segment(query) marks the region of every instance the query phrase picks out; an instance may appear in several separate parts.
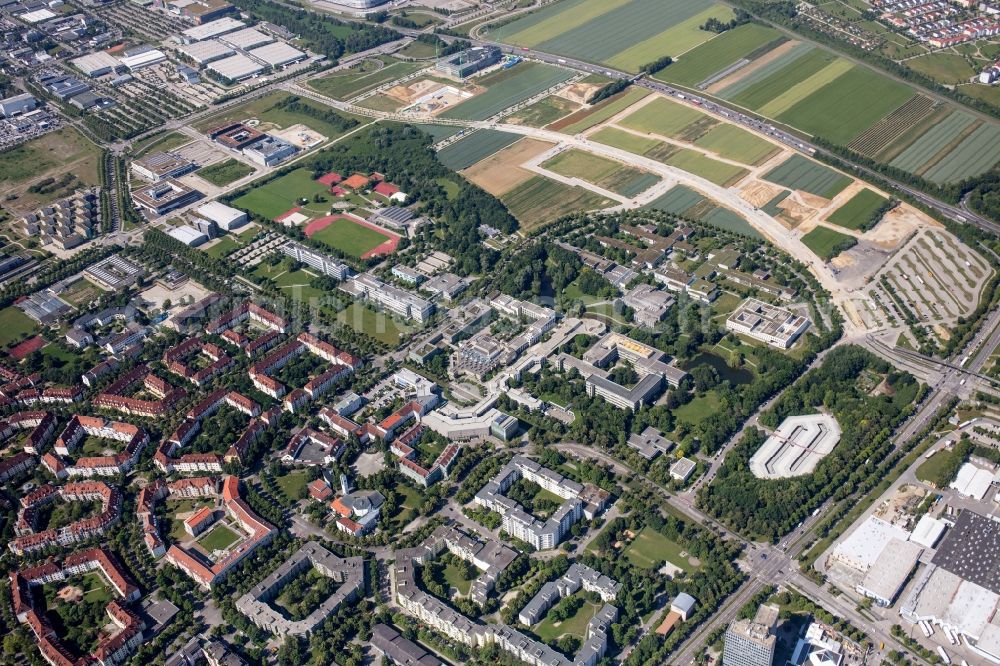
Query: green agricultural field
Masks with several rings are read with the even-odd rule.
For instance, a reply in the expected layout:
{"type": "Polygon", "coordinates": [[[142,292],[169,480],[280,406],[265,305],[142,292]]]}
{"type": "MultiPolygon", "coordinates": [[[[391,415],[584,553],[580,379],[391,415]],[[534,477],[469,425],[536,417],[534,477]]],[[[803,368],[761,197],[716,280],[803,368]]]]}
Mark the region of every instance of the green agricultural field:
{"type": "Polygon", "coordinates": [[[248,175],[255,173],[253,168],[233,158],[225,160],[198,170],[197,175],[210,183],[219,187],[223,187],[248,175]]]}
{"type": "Polygon", "coordinates": [[[659,177],[625,165],[613,160],[575,149],[569,149],[541,165],[563,176],[580,178],[607,190],[629,197],[636,195],[659,182],[659,177]]]}
{"type": "Polygon", "coordinates": [[[207,551],[212,552],[216,550],[225,550],[237,542],[241,538],[238,534],[225,525],[219,524],[212,528],[197,540],[207,551]]]}
{"type": "Polygon", "coordinates": [[[850,184],[851,178],[798,154],[796,154],[764,175],[764,179],[789,188],[800,190],[826,198],[831,199],[850,184]]]}
{"type": "Polygon", "coordinates": [[[585,601],[573,615],[559,623],[555,623],[547,616],[533,628],[534,632],[542,641],[554,641],[567,634],[582,639],[586,636],[587,625],[599,610],[600,606],[594,602],[585,601]]]}
{"type": "Polygon", "coordinates": [[[654,78],[693,87],[706,80],[766,45],[776,41],[782,36],[777,30],[754,23],[748,23],[728,31],[688,52],[674,63],[654,76],[654,78]]]}
{"type": "Polygon", "coordinates": [[[734,86],[726,88],[722,96],[735,104],[756,110],[818,73],[837,59],[835,55],[820,49],[813,49],[806,52],[798,51],[799,56],[791,59],[779,58],[775,62],[783,62],[787,63],[779,68],[774,68],[774,61],[761,69],[770,73],[766,76],[762,76],[762,72],[756,72],[734,86]],[[736,86],[742,86],[740,90],[735,90],[736,86]]]}
{"type": "Polygon", "coordinates": [[[37,330],[36,323],[19,309],[13,306],[9,306],[0,311],[0,347],[5,347],[33,333],[37,330]]]}
{"type": "Polygon", "coordinates": [[[1000,159],[1000,126],[992,123],[983,123],[955,147],[923,174],[924,178],[938,184],[948,184],[957,182],[969,177],[981,174],[995,166],[1000,159]]]}
{"type": "Polygon", "coordinates": [[[624,552],[625,557],[634,565],[643,569],[650,569],[660,562],[666,561],[686,572],[692,569],[690,562],[681,554],[684,550],[682,546],[650,527],[644,527],[636,536],[624,552]]]}
{"type": "Polygon", "coordinates": [[[438,161],[450,169],[457,171],[467,168],[477,163],[519,140],[522,135],[487,129],[480,129],[445,147],[437,153],[438,161]]]}
{"type": "Polygon", "coordinates": [[[650,203],[648,207],[677,215],[682,215],[689,209],[706,201],[706,198],[697,192],[682,185],[676,185],[663,195],[650,203]]]}
{"type": "Polygon", "coordinates": [[[679,149],[664,160],[665,163],[706,179],[718,185],[726,186],[739,180],[747,174],[747,170],[737,166],[709,158],[699,152],[688,149],[679,149]]]}
{"type": "Polygon", "coordinates": [[[535,176],[503,195],[501,200],[520,223],[525,232],[544,225],[572,212],[603,209],[614,204],[611,200],[600,196],[582,187],[573,187],[539,176],[535,176]]]}
{"type": "Polygon", "coordinates": [[[687,126],[706,117],[704,113],[662,97],[658,97],[616,123],[621,126],[639,131],[667,137],[672,137],[678,134],[687,126]]]}
{"type": "Polygon", "coordinates": [[[461,126],[426,124],[417,124],[416,126],[422,131],[430,135],[435,142],[441,141],[454,135],[465,129],[461,126]]]}
{"type": "Polygon", "coordinates": [[[623,111],[647,96],[649,92],[643,88],[631,87],[622,93],[600,102],[589,109],[577,112],[553,124],[549,129],[557,130],[570,135],[580,133],[605,121],[623,111]]]}
{"type": "Polygon", "coordinates": [[[763,236],[742,217],[736,213],[728,209],[721,207],[716,207],[703,215],[700,220],[704,223],[729,231],[753,238],[764,240],[763,236]]]}
{"type": "Polygon", "coordinates": [[[802,242],[819,257],[825,261],[829,261],[854,245],[858,242],[854,237],[846,235],[825,227],[817,226],[801,238],[802,242]]]}
{"type": "Polygon", "coordinates": [[[401,334],[406,330],[398,323],[387,315],[373,310],[358,302],[354,302],[338,314],[336,318],[339,323],[350,326],[359,332],[394,348],[399,344],[401,334]]]}
{"type": "Polygon", "coordinates": [[[777,117],[807,97],[820,90],[851,70],[854,64],[844,58],[836,58],[817,72],[786,90],[762,106],[758,110],[760,114],[770,117],[777,117]]]}
{"type": "Polygon", "coordinates": [[[826,219],[829,222],[848,229],[856,230],[860,229],[868,223],[877,210],[887,202],[886,198],[869,189],[865,188],[852,197],[848,202],[836,210],[826,219]]]}
{"type": "Polygon", "coordinates": [[[313,234],[311,238],[332,248],[337,249],[351,256],[360,257],[388,240],[388,237],[347,218],[340,218],[333,221],[327,226],[313,234]]]}
{"type": "Polygon", "coordinates": [[[608,59],[606,63],[613,67],[631,72],[637,72],[643,66],[665,55],[669,55],[675,58],[715,37],[716,33],[699,29],[711,17],[723,22],[731,20],[735,14],[730,7],[718,4],[714,5],[656,35],[634,45],[608,59]]]}
{"type": "Polygon", "coordinates": [[[782,122],[837,144],[845,145],[889,113],[904,104],[916,94],[915,90],[905,84],[898,83],[866,67],[856,66],[796,104],[776,118],[782,122]]]}
{"type": "Polygon", "coordinates": [[[695,141],[696,146],[718,153],[722,157],[750,165],[755,165],[763,162],[780,150],[777,146],[764,139],[759,137],[748,131],[731,124],[725,123],[715,126],[695,141]]]}
{"type": "Polygon", "coordinates": [[[974,116],[970,113],[962,110],[955,110],[937,123],[894,158],[888,165],[914,173],[918,172],[933,158],[954,142],[976,121],[974,116]]]}
{"type": "Polygon", "coordinates": [[[326,195],[327,188],[313,179],[311,170],[300,168],[255,188],[233,201],[233,205],[250,211],[268,219],[273,219],[293,208],[300,205],[300,200],[305,199],[311,201],[315,194],[326,195]]]}
{"type": "Polygon", "coordinates": [[[492,76],[488,83],[485,79],[477,82],[489,86],[486,91],[445,111],[440,117],[470,120],[485,120],[505,109],[571,78],[574,73],[569,70],[539,63],[523,62],[492,76]]]}
{"type": "Polygon", "coordinates": [[[349,99],[394,80],[408,75],[426,67],[426,63],[401,61],[388,57],[382,57],[387,64],[380,69],[360,71],[353,69],[310,80],[307,85],[321,94],[334,99],[343,100],[349,99]]]}
{"type": "Polygon", "coordinates": [[[956,54],[937,52],[910,59],[905,62],[907,67],[924,75],[944,85],[952,85],[958,83],[964,83],[977,74],[978,70],[972,68],[964,57],[956,54]]]}
{"type": "Polygon", "coordinates": [[[605,127],[587,137],[593,141],[621,149],[639,155],[644,155],[651,150],[661,145],[664,142],[630,133],[613,127],[605,127]]]}
{"type": "MultiPolygon", "coordinates": [[[[632,54],[633,59],[648,54],[655,54],[650,60],[668,53],[660,52],[654,46],[663,33],[711,7],[709,0],[676,0],[666,3],[661,0],[632,0],[624,4],[574,27],[564,28],[557,35],[538,44],[539,50],[550,53],[555,53],[592,62],[607,63],[622,51],[630,49],[637,45],[644,45],[632,54]]],[[[606,8],[610,3],[605,0],[595,1],[606,8]]],[[[668,42],[658,42],[667,47],[668,42]]]]}
{"type": "Polygon", "coordinates": [[[771,83],[772,79],[779,76],[796,76],[793,83],[805,78],[821,68],[823,64],[836,56],[805,43],[797,43],[782,54],[773,58],[770,62],[759,66],[751,72],[745,74],[716,93],[719,98],[735,101],[740,98],[739,104],[753,108],[767,102],[789,86],[780,87],[771,83]],[[806,72],[800,75],[794,74],[801,66],[806,72]],[[811,64],[807,57],[818,58],[818,62],[811,64]],[[757,86],[763,86],[759,92],[757,86]],[[744,93],[749,97],[743,98],[744,93]]]}
{"type": "Polygon", "coordinates": [[[562,97],[551,95],[505,118],[506,122],[524,125],[531,127],[541,128],[574,112],[581,108],[580,104],[562,97]]]}

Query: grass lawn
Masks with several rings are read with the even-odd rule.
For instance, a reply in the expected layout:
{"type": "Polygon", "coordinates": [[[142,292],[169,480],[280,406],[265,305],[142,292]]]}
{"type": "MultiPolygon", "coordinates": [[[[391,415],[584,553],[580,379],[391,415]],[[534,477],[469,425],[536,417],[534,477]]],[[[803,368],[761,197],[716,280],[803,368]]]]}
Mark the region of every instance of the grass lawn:
{"type": "Polygon", "coordinates": [[[242,246],[241,243],[230,235],[222,236],[220,240],[210,247],[204,250],[208,255],[216,258],[220,258],[242,246]]]}
{"type": "Polygon", "coordinates": [[[398,53],[405,56],[416,59],[429,58],[433,57],[437,54],[438,50],[436,46],[414,40],[398,53]]]}
{"type": "Polygon", "coordinates": [[[0,310],[0,345],[5,347],[25,336],[35,332],[36,330],[36,323],[19,309],[13,306],[8,307],[0,310]]]}
{"type": "Polygon", "coordinates": [[[134,147],[134,153],[136,157],[140,157],[150,152],[157,151],[169,151],[191,142],[192,138],[179,132],[171,132],[156,136],[134,147]]]}
{"type": "Polygon", "coordinates": [[[720,408],[721,404],[719,397],[715,391],[708,391],[704,395],[696,397],[690,402],[675,409],[674,414],[678,420],[682,420],[691,425],[696,425],[715,412],[720,408]]]}
{"type": "Polygon", "coordinates": [[[961,55],[939,52],[907,60],[906,66],[931,78],[943,84],[948,85],[966,82],[977,73],[961,55]]]}
{"type": "Polygon", "coordinates": [[[449,562],[445,567],[443,574],[446,582],[449,586],[455,588],[461,596],[468,595],[471,585],[474,578],[466,578],[464,574],[464,568],[453,563],[449,562]]]}
{"type": "Polygon", "coordinates": [[[454,200],[460,193],[461,189],[460,184],[449,178],[444,177],[440,177],[435,180],[444,190],[448,200],[454,200]]]}
{"type": "Polygon", "coordinates": [[[946,486],[953,479],[945,477],[950,477],[958,466],[955,453],[948,450],[940,450],[920,464],[915,471],[915,475],[918,480],[931,483],[940,488],[946,486]]]}
{"type": "MultiPolygon", "coordinates": [[[[99,148],[81,135],[75,128],[67,126],[57,131],[49,133],[0,153],[0,188],[6,193],[19,185],[25,185],[34,180],[47,175],[57,180],[69,172],[88,185],[98,185],[98,169],[101,152],[99,148]]],[[[36,194],[23,192],[18,203],[19,207],[34,208],[53,199],[57,194],[36,194]]]]}
{"type": "Polygon", "coordinates": [[[380,69],[373,71],[364,67],[360,69],[353,68],[349,70],[332,74],[308,81],[309,87],[326,96],[334,99],[345,100],[417,71],[427,66],[426,63],[403,62],[389,57],[383,57],[382,60],[388,64],[380,69]]]}
{"type": "Polygon", "coordinates": [[[347,218],[340,218],[333,221],[327,226],[312,235],[310,238],[355,257],[360,257],[367,252],[388,240],[388,237],[347,218]]]}
{"type": "Polygon", "coordinates": [[[852,197],[848,202],[836,210],[828,217],[827,221],[852,230],[860,229],[871,220],[876,211],[887,202],[886,198],[869,189],[865,188],[852,197]]]}
{"type": "Polygon", "coordinates": [[[103,576],[95,572],[88,572],[80,576],[79,581],[74,581],[83,591],[83,601],[89,603],[97,603],[106,604],[110,602],[114,597],[111,587],[103,576]]]}
{"type": "Polygon", "coordinates": [[[233,204],[267,218],[272,219],[299,205],[302,199],[312,200],[315,194],[327,195],[327,188],[313,179],[311,170],[300,168],[260,186],[255,187],[235,200],[233,204]]]}
{"type": "Polygon", "coordinates": [[[587,624],[596,614],[599,609],[599,605],[588,601],[581,605],[577,612],[568,618],[558,623],[554,622],[547,616],[533,628],[533,632],[544,641],[553,641],[564,635],[573,635],[581,639],[585,637],[587,624]]]}
{"type": "Polygon", "coordinates": [[[197,175],[210,183],[219,187],[222,187],[253,173],[255,172],[253,168],[233,158],[225,160],[198,170],[197,175]]]}
{"type": "Polygon", "coordinates": [[[818,226],[801,238],[802,242],[819,257],[828,261],[856,244],[857,240],[851,236],[840,233],[825,227],[818,226]]]}
{"type": "MultiPolygon", "coordinates": [[[[273,93],[231,108],[221,113],[199,122],[194,126],[201,132],[224,123],[256,118],[262,122],[274,123],[283,129],[295,124],[303,124],[331,139],[341,136],[344,131],[323,120],[301,113],[287,111],[277,106],[291,95],[285,93],[273,93]]],[[[339,112],[323,104],[304,98],[299,98],[299,102],[322,113],[332,113],[348,118],[352,118],[364,123],[371,122],[367,119],[339,112]]]]}
{"type": "Polygon", "coordinates": [[[184,529],[183,522],[184,518],[179,518],[178,514],[184,514],[186,518],[190,513],[195,511],[200,508],[213,505],[210,500],[200,499],[183,499],[179,500],[167,499],[167,515],[170,516],[170,529],[168,535],[171,540],[177,542],[187,541],[190,537],[184,529]]]}
{"type": "Polygon", "coordinates": [[[392,347],[398,346],[403,328],[393,319],[383,313],[376,312],[362,304],[354,302],[337,315],[337,321],[392,347]]]}
{"type": "Polygon", "coordinates": [[[305,495],[306,488],[309,482],[306,470],[295,470],[276,479],[276,484],[287,497],[294,501],[305,495]]]}
{"type": "Polygon", "coordinates": [[[206,533],[197,540],[207,551],[212,552],[216,550],[225,550],[237,542],[241,538],[237,533],[225,525],[220,524],[213,527],[206,533]]]}
{"type": "Polygon", "coordinates": [[[393,489],[404,497],[399,505],[397,513],[391,519],[393,523],[396,527],[402,527],[408,524],[416,515],[416,509],[423,499],[418,491],[405,484],[397,484],[393,489]]]}
{"type": "Polygon", "coordinates": [[[627,559],[636,566],[648,570],[661,561],[666,561],[686,572],[693,568],[686,557],[680,556],[685,548],[650,527],[644,527],[636,536],[626,549],[624,553],[627,559]]]}

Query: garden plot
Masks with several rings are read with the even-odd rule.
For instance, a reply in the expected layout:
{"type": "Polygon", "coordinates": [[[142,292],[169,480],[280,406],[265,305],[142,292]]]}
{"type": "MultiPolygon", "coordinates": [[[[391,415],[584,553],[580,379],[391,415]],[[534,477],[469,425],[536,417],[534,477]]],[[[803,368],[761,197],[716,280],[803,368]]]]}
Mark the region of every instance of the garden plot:
{"type": "Polygon", "coordinates": [[[873,281],[878,287],[877,292],[881,292],[879,302],[894,302],[894,297],[902,301],[918,319],[934,324],[948,324],[971,314],[977,306],[985,283],[992,275],[992,270],[985,260],[948,232],[938,229],[926,229],[914,235],[898,253],[886,264],[873,281]],[[892,293],[886,293],[886,283],[892,293]]]}

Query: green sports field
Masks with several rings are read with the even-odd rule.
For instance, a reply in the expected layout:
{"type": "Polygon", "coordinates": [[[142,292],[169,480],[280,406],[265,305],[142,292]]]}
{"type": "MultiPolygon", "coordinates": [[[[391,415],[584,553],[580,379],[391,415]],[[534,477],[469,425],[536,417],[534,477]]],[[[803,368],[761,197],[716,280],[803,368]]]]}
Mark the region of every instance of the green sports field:
{"type": "Polygon", "coordinates": [[[864,225],[870,221],[875,212],[887,202],[886,198],[869,189],[865,188],[852,197],[848,202],[836,210],[827,218],[828,222],[853,230],[861,229],[864,225]]]}
{"type": "Polygon", "coordinates": [[[801,190],[819,196],[830,199],[849,185],[851,181],[849,177],[798,154],[797,153],[762,176],[764,179],[789,188],[801,190]]]}
{"type": "Polygon", "coordinates": [[[854,237],[840,233],[825,227],[817,226],[801,238],[802,242],[819,257],[825,261],[829,261],[858,242],[854,237]]]}
{"type": "Polygon", "coordinates": [[[496,114],[545,90],[567,80],[573,76],[573,72],[567,69],[533,62],[522,62],[509,69],[500,71],[476,82],[489,87],[486,91],[445,111],[440,117],[445,118],[472,120],[485,120],[496,114]]]}
{"type": "Polygon", "coordinates": [[[470,167],[502,149],[520,139],[521,135],[489,129],[480,129],[445,147],[437,153],[437,157],[440,162],[452,170],[457,171],[470,167]]]}
{"type": "Polygon", "coordinates": [[[310,238],[354,257],[359,257],[388,240],[387,236],[359,224],[345,217],[341,217],[332,221],[329,225],[311,235],[310,238]]]}
{"type": "MultiPolygon", "coordinates": [[[[315,194],[327,194],[327,188],[313,179],[311,171],[301,168],[254,188],[233,201],[233,205],[250,211],[268,219],[273,219],[299,205],[301,199],[311,200],[315,194]]],[[[325,212],[323,208],[329,209],[327,205],[313,212],[319,214],[325,212]]]]}
{"type": "Polygon", "coordinates": [[[13,306],[9,306],[0,311],[0,346],[6,346],[35,331],[37,326],[34,321],[30,318],[21,310],[13,306]]]}

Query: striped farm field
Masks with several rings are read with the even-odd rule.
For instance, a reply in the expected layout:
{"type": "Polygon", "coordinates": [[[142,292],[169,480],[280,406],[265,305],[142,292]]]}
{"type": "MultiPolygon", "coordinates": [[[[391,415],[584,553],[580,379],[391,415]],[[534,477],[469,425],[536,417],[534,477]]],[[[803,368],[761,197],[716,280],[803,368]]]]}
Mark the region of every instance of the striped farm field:
{"type": "Polygon", "coordinates": [[[848,147],[855,151],[872,158],[909,130],[913,128],[931,113],[933,106],[933,99],[922,95],[917,95],[908,102],[867,130],[853,141],[848,147]]]}
{"type": "Polygon", "coordinates": [[[752,23],[748,23],[723,33],[717,37],[686,53],[675,62],[654,76],[656,79],[693,87],[731,66],[742,59],[747,58],[756,51],[780,38],[781,33],[771,28],[752,23]]]}
{"type": "Polygon", "coordinates": [[[763,178],[768,181],[794,189],[801,190],[824,198],[831,199],[851,183],[851,178],[798,154],[794,154],[787,160],[765,174],[763,178]]]}
{"type": "Polygon", "coordinates": [[[553,221],[564,215],[574,212],[607,208],[615,203],[584,188],[569,186],[541,176],[535,176],[502,196],[501,200],[520,223],[523,230],[528,231],[553,221]]]}
{"type": "Polygon", "coordinates": [[[853,65],[845,59],[837,58],[811,76],[790,88],[759,108],[758,111],[763,115],[770,117],[777,117],[805,98],[821,89],[852,69],[853,65]]]}
{"type": "Polygon", "coordinates": [[[960,136],[975,120],[971,114],[964,111],[956,110],[943,119],[890,162],[890,166],[914,173],[919,170],[960,136]]]}
{"type": "Polygon", "coordinates": [[[544,168],[567,177],[576,177],[608,190],[627,197],[634,196],[659,182],[659,177],[610,159],[575,149],[569,149],[540,165],[544,168]]]}
{"type": "Polygon", "coordinates": [[[923,174],[924,178],[939,184],[950,184],[981,174],[993,167],[1000,161],[1000,129],[997,125],[984,123],[970,134],[963,141],[923,174]]]}
{"type": "Polygon", "coordinates": [[[719,228],[746,236],[763,240],[763,236],[747,222],[744,218],[728,209],[722,207],[718,207],[703,215],[700,221],[719,228]]]}
{"type": "Polygon", "coordinates": [[[845,145],[916,95],[916,91],[907,85],[896,82],[881,74],[862,66],[855,66],[778,116],[777,119],[791,126],[840,145],[845,145]]]}
{"type": "Polygon", "coordinates": [[[722,157],[750,165],[755,165],[764,161],[780,149],[773,144],[735,125],[724,123],[715,126],[695,141],[695,145],[707,150],[715,152],[722,157]]]}
{"type": "Polygon", "coordinates": [[[734,11],[725,5],[715,4],[710,7],[654,36],[642,41],[610,58],[606,61],[610,66],[630,72],[637,72],[644,65],[668,54],[675,58],[717,36],[712,32],[703,30],[699,28],[712,17],[724,23],[734,18],[734,11]]]}
{"type": "Polygon", "coordinates": [[[493,130],[481,129],[445,147],[437,153],[438,160],[448,168],[457,171],[467,168],[488,157],[521,138],[521,135],[493,130]]]}
{"type": "Polygon", "coordinates": [[[853,230],[859,230],[869,223],[876,212],[886,203],[887,199],[870,189],[864,188],[852,197],[849,201],[829,215],[827,221],[842,227],[853,230]]]}
{"type": "MultiPolygon", "coordinates": [[[[653,38],[709,8],[712,4],[707,0],[672,0],[666,3],[661,0],[634,0],[620,5],[602,0],[591,0],[602,7],[613,4],[615,8],[581,24],[563,29],[559,34],[537,44],[539,50],[597,63],[605,63],[621,52],[653,38]]],[[[662,49],[645,48],[648,61],[668,53],[660,50],[671,47],[668,43],[661,43],[662,49]]],[[[573,11],[582,11],[592,3],[584,3],[573,11]]]]}
{"type": "Polygon", "coordinates": [[[770,75],[734,92],[726,91],[724,98],[743,107],[756,110],[770,102],[783,93],[821,71],[836,59],[834,55],[821,49],[814,48],[788,63],[783,67],[774,71],[770,75]]]}
{"type": "Polygon", "coordinates": [[[623,127],[666,137],[672,137],[689,125],[707,116],[701,112],[661,97],[659,97],[615,123],[623,127]]]}
{"type": "Polygon", "coordinates": [[[503,70],[480,81],[481,84],[490,86],[486,91],[445,111],[440,117],[470,120],[485,120],[505,109],[529,98],[572,77],[573,73],[567,69],[539,63],[523,62],[507,70],[503,70]]]}
{"type": "Polygon", "coordinates": [[[576,28],[615,10],[619,7],[628,4],[629,0],[564,0],[527,14],[522,18],[501,27],[491,32],[491,37],[495,40],[519,46],[534,47],[567,31],[576,28]]]}
{"type": "Polygon", "coordinates": [[[682,215],[691,208],[707,200],[706,198],[697,192],[682,185],[676,185],[663,195],[648,204],[648,207],[658,210],[677,215],[682,215]]]}
{"type": "Polygon", "coordinates": [[[732,99],[782,71],[790,65],[819,50],[814,47],[805,43],[788,42],[783,53],[774,57],[767,62],[750,63],[742,72],[738,79],[731,82],[720,82],[720,87],[714,92],[717,96],[727,100],[732,99]]]}
{"type": "Polygon", "coordinates": [[[817,226],[801,238],[802,242],[820,258],[828,261],[857,244],[857,240],[853,237],[822,226],[817,226]]]}
{"type": "Polygon", "coordinates": [[[649,91],[634,86],[589,108],[571,114],[549,125],[547,129],[563,132],[567,134],[577,134],[603,122],[623,111],[647,96],[649,91]]]}

